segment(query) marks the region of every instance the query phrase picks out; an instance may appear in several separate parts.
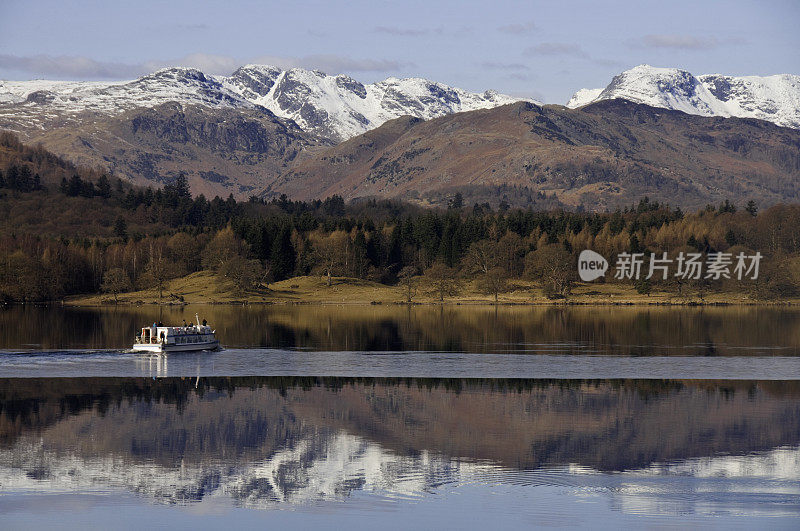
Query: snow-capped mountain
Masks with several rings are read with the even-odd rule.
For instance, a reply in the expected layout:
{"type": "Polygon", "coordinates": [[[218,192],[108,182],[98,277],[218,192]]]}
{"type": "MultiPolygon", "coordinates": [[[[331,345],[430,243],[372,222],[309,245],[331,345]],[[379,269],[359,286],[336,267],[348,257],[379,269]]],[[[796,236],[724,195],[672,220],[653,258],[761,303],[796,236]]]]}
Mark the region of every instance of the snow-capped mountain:
{"type": "MultiPolygon", "coordinates": [[[[93,454],[75,449],[64,452],[52,451],[39,441],[24,438],[9,448],[0,448],[0,493],[22,495],[92,494],[114,500],[116,496],[133,493],[152,502],[171,505],[205,504],[223,507],[228,505],[256,510],[301,509],[327,502],[346,502],[352,498],[379,503],[417,502],[431,496],[442,496],[466,485],[488,487],[553,485],[582,496],[607,494],[621,510],[640,514],[645,510],[652,514],[718,514],[718,510],[738,507],[739,499],[723,497],[710,507],[675,492],[675,480],[690,480],[692,484],[713,488],[709,481],[747,482],[749,491],[766,496],[800,479],[800,448],[782,447],[741,455],[725,455],[656,462],[644,468],[611,474],[574,463],[528,470],[508,468],[493,462],[457,459],[425,450],[416,455],[403,455],[361,437],[343,431],[323,437],[306,437],[259,459],[223,459],[191,460],[167,463],[124,454],[93,454]]],[[[776,506],[762,514],[778,515],[789,509],[776,506]]]]}
{"type": "Polygon", "coordinates": [[[54,121],[63,122],[86,112],[115,115],[137,107],[152,107],[168,102],[216,107],[251,108],[255,106],[265,107],[279,117],[293,120],[304,130],[339,142],[374,128],[391,119],[406,115],[427,119],[457,112],[494,107],[518,100],[492,91],[473,93],[421,78],[391,79],[365,85],[345,75],[332,75],[297,68],[285,71],[268,65],[248,65],[240,68],[230,76],[212,76],[195,69],[183,68],[167,68],[129,82],[0,81],[0,126],[20,131],[26,127],[51,128],[54,121]]]}
{"type": "Polygon", "coordinates": [[[283,71],[274,67],[248,64],[221,81],[225,87],[250,102],[266,107],[278,116],[294,120],[301,128],[335,140],[343,140],[365,132],[378,126],[389,120],[405,115],[428,119],[452,113],[493,107],[514,102],[518,99],[491,91],[478,94],[420,78],[391,78],[375,83],[365,85],[345,75],[330,76],[318,71],[295,69],[283,71]]]}
{"type": "Polygon", "coordinates": [[[618,98],[653,106],[677,110],[696,115],[750,118],[757,118],[787,127],[800,128],[800,76],[785,74],[762,77],[756,76],[735,77],[716,74],[695,76],[684,70],[672,68],[658,68],[647,65],[641,65],[616,75],[605,89],[583,89],[575,93],[566,105],[573,109],[597,101],[618,98]]]}

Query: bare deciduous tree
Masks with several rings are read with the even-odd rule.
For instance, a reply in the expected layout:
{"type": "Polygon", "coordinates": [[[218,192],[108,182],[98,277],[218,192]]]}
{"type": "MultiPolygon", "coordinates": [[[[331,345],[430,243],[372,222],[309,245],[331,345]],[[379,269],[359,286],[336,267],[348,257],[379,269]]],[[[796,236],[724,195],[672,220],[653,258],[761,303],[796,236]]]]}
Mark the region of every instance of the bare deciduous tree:
{"type": "Polygon", "coordinates": [[[445,296],[451,296],[457,294],[458,289],[455,269],[446,266],[443,262],[437,262],[424,272],[425,276],[433,286],[438,297],[439,301],[443,301],[445,296]]]}
{"type": "Polygon", "coordinates": [[[416,293],[416,281],[415,277],[417,272],[416,268],[410,266],[406,266],[399,272],[398,277],[406,295],[406,302],[411,303],[416,293]]]}
{"type": "Polygon", "coordinates": [[[531,278],[542,282],[546,296],[551,297],[566,297],[570,293],[576,270],[572,255],[564,249],[562,245],[556,244],[549,244],[529,253],[526,258],[526,273],[531,278]]]}
{"type": "Polygon", "coordinates": [[[315,234],[312,238],[315,259],[317,266],[327,277],[327,285],[331,287],[332,281],[332,276],[340,271],[345,265],[345,258],[347,254],[349,239],[348,235],[342,231],[335,231],[327,235],[315,234]]]}
{"type": "Polygon", "coordinates": [[[128,290],[131,288],[131,281],[126,272],[120,268],[111,268],[104,275],[101,290],[104,292],[113,294],[115,304],[118,304],[118,294],[128,290]]]}

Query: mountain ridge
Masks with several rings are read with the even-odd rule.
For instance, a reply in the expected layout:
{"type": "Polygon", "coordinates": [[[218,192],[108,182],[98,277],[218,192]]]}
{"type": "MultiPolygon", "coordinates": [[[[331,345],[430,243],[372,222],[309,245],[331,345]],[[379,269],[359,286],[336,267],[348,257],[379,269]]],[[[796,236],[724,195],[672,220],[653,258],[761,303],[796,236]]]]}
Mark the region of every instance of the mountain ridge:
{"type": "Polygon", "coordinates": [[[488,90],[482,93],[475,93],[423,78],[391,78],[365,85],[344,74],[328,75],[320,71],[296,68],[285,70],[269,65],[244,65],[228,76],[208,75],[197,69],[178,67],[165,68],[130,81],[97,82],[53,81],[0,81],[0,126],[26,136],[36,129],[57,127],[59,123],[73,121],[86,111],[113,116],[138,107],[149,108],[171,101],[208,107],[246,109],[261,105],[282,119],[295,121],[304,131],[338,142],[372,129],[386,121],[404,115],[411,115],[426,119],[451,113],[506,104],[520,99],[488,90]]]}
{"type": "Polygon", "coordinates": [[[284,194],[295,199],[323,198],[335,194],[350,200],[359,197],[397,197],[426,204],[445,204],[456,193],[462,194],[466,203],[504,201],[512,205],[525,206],[559,202],[571,207],[596,211],[630,204],[645,196],[667,203],[693,208],[736,198],[754,199],[765,205],[798,198],[800,170],[800,131],[758,120],[696,116],[617,99],[601,101],[575,110],[555,105],[538,106],[525,101],[491,109],[450,115],[427,121],[395,120],[361,136],[319,152],[295,164],[261,192],[266,198],[284,194]]]}
{"type": "Polygon", "coordinates": [[[582,89],[576,92],[565,106],[571,108],[577,108],[599,101],[619,98],[638,103],[699,115],[762,119],[782,126],[800,129],[800,75],[780,74],[769,76],[730,76],[718,74],[711,74],[696,76],[685,70],[674,68],[659,68],[644,64],[625,71],[615,76],[604,89],[582,89]]]}

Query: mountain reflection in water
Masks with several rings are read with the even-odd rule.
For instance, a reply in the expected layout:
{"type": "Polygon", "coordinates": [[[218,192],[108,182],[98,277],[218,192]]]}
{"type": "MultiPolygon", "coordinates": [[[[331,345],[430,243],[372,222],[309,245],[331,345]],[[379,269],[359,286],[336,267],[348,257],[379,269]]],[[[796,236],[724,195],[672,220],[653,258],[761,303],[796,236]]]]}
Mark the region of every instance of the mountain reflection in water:
{"type": "Polygon", "coordinates": [[[755,511],[767,515],[800,515],[800,382],[771,381],[549,380],[497,380],[250,377],[244,378],[130,378],[0,379],[0,493],[131,492],[159,503],[189,504],[214,498],[228,500],[236,506],[265,509],[351,499],[357,491],[382,500],[412,500],[473,485],[553,486],[606,496],[623,512],[658,514],[755,511]]]}

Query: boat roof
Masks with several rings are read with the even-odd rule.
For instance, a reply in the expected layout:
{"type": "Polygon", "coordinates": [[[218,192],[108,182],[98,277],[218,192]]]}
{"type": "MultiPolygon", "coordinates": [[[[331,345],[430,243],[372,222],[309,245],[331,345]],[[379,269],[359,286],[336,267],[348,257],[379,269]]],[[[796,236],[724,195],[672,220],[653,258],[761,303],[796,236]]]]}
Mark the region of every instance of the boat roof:
{"type": "MultiPolygon", "coordinates": [[[[186,327],[180,326],[156,326],[155,329],[158,331],[164,331],[175,332],[199,330],[204,331],[210,331],[211,327],[207,325],[203,325],[199,326],[195,325],[191,325],[186,327]]],[[[155,328],[151,325],[141,328],[144,329],[152,329],[155,328]]]]}

